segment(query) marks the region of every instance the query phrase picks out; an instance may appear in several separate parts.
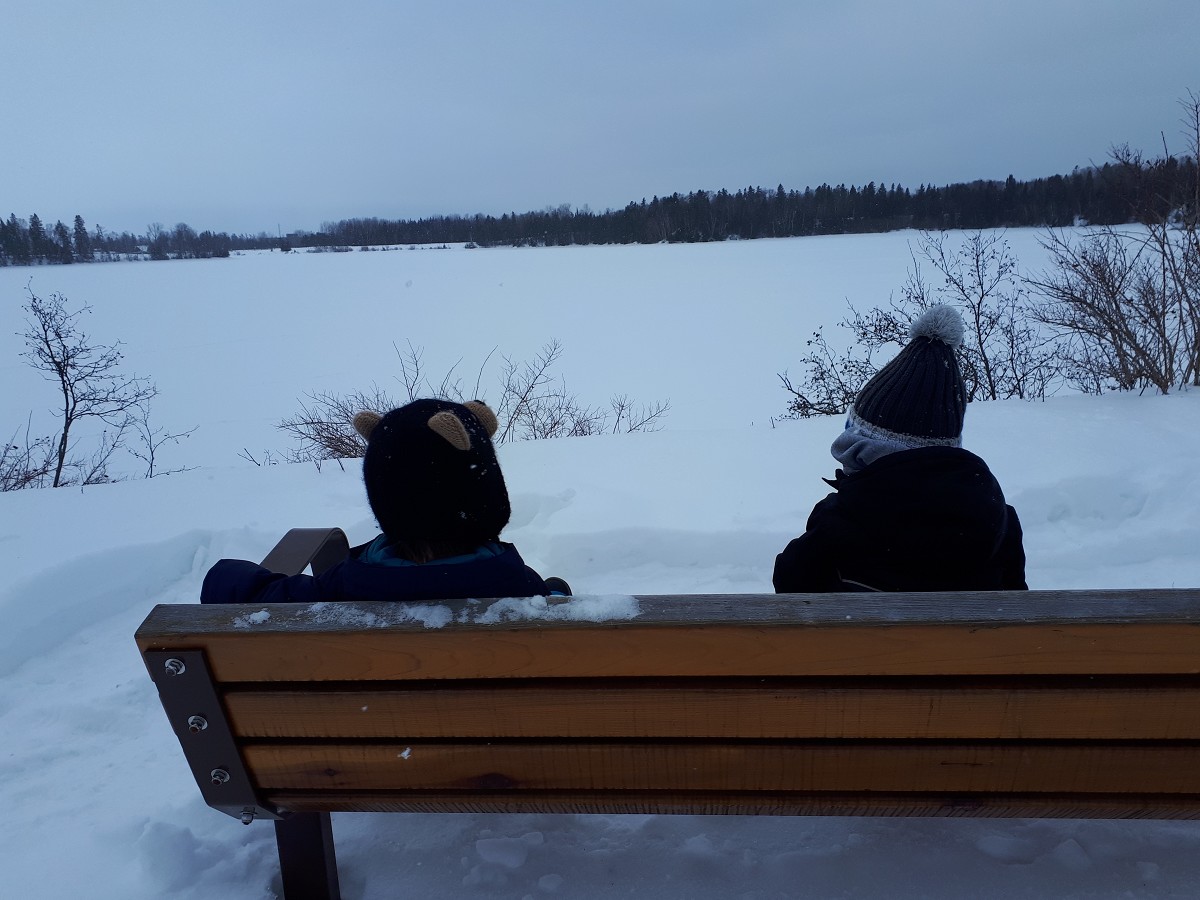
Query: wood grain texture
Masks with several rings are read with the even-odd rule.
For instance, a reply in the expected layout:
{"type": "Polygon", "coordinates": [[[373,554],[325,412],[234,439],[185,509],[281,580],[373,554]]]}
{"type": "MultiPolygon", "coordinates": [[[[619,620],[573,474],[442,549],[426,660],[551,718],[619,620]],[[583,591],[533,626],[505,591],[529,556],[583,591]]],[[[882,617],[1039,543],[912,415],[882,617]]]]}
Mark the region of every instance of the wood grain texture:
{"type": "Polygon", "coordinates": [[[586,677],[895,675],[1190,674],[1200,673],[1200,625],[1155,623],[1106,624],[1082,621],[1064,625],[1026,624],[980,626],[947,624],[837,625],[683,625],[669,627],[622,623],[601,628],[555,623],[554,627],[512,629],[502,626],[392,631],[384,628],[359,631],[276,633],[248,631],[147,638],[147,649],[204,648],[215,676],[222,682],[586,677]]]}
{"type": "Polygon", "coordinates": [[[990,684],[981,680],[833,680],[765,682],[682,681],[676,686],[664,681],[606,680],[595,682],[505,682],[497,686],[457,687],[458,682],[435,683],[424,689],[330,690],[231,691],[224,698],[236,734],[245,738],[359,738],[399,740],[421,738],[619,738],[623,737],[993,739],[1200,739],[1200,679],[1145,681],[1059,679],[1059,685],[1009,679],[990,684]]]}
{"type": "Polygon", "coordinates": [[[250,626],[247,617],[265,607],[163,605],[153,610],[136,634],[139,647],[146,649],[205,648],[216,676],[223,681],[582,677],[1014,674],[1139,674],[1200,672],[1200,590],[1147,590],[1143,591],[644,596],[636,598],[640,612],[633,620],[605,623],[538,620],[480,624],[491,603],[470,600],[446,604],[454,620],[440,629],[425,628],[405,604],[273,604],[264,620],[250,626]]]}
{"type": "Polygon", "coordinates": [[[246,744],[242,752],[261,790],[433,790],[484,793],[494,790],[812,792],[1075,793],[1200,794],[1200,744],[1105,744],[1071,743],[989,744],[920,742],[710,743],[453,743],[413,742],[360,744],[246,744]]]}

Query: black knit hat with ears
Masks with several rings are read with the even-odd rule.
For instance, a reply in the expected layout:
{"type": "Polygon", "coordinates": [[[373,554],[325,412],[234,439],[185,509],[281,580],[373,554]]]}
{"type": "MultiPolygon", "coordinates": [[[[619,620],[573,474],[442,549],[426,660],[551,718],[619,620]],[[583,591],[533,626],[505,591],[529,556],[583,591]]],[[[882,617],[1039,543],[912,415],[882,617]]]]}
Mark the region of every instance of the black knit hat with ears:
{"type": "Polygon", "coordinates": [[[964,329],[962,318],[951,306],[939,305],[927,309],[910,325],[910,342],[899,354],[870,379],[857,395],[849,412],[850,427],[879,439],[908,447],[939,446],[960,446],[966,405],[966,392],[955,354],[963,339],[964,329]]]}
{"type": "Polygon", "coordinates": [[[479,400],[461,404],[435,399],[419,399],[382,416],[366,411],[355,416],[354,427],[368,442],[363,464],[363,476],[369,503],[382,531],[390,540],[451,542],[471,547],[497,538],[512,514],[508,494],[491,439],[498,426],[494,413],[479,400]]]}

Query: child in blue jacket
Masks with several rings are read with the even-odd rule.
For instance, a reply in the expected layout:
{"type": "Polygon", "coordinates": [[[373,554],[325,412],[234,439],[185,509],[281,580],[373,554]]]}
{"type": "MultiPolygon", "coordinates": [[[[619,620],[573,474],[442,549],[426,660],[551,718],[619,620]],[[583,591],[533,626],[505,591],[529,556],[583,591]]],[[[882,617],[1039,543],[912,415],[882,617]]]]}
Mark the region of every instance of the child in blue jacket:
{"type": "Polygon", "coordinates": [[[511,514],[507,490],[491,439],[498,427],[494,413],[479,400],[462,404],[436,399],[420,399],[382,415],[365,411],[354,418],[355,429],[368,441],[362,469],[368,500],[382,532],[373,541],[352,549],[349,558],[317,576],[284,576],[245,560],[220,559],[207,573],[201,592],[201,603],[252,603],[390,600],[421,601],[570,594],[570,588],[560,579],[544,580],[524,562],[514,546],[498,539],[511,514]]]}

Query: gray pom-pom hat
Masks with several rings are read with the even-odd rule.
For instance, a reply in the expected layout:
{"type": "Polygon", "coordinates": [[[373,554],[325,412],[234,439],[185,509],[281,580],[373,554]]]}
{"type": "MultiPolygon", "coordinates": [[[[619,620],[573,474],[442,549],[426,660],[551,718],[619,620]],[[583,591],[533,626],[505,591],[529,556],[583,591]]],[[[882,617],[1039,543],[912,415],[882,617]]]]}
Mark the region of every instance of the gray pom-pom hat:
{"type": "Polygon", "coordinates": [[[835,442],[831,452],[852,471],[889,452],[933,446],[961,447],[966,403],[966,391],[956,357],[956,350],[962,345],[965,329],[961,315],[950,306],[938,305],[926,310],[911,323],[909,343],[860,390],[848,412],[845,432],[835,442]]]}

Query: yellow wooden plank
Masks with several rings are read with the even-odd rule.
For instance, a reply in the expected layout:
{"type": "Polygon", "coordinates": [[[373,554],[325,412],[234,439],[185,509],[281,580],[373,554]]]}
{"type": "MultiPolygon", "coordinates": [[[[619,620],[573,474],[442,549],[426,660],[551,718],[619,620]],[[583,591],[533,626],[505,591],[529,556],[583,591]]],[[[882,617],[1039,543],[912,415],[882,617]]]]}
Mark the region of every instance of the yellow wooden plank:
{"type": "Polygon", "coordinates": [[[384,629],[343,632],[255,633],[249,630],[207,635],[178,634],[143,639],[147,649],[204,648],[216,678],[222,682],[395,680],[570,677],[909,675],[1200,674],[1200,627],[1189,624],[1080,624],[983,626],[902,624],[865,626],[713,626],[508,629],[501,627],[391,632],[384,629]]]}
{"type": "Polygon", "coordinates": [[[458,790],[475,793],[499,790],[824,791],[831,792],[1099,793],[1200,794],[1200,744],[1010,744],[847,742],[777,744],[763,743],[496,743],[458,744],[415,742],[371,744],[247,744],[243,756],[259,787],[269,790],[458,790]]]}
{"type": "Polygon", "coordinates": [[[347,691],[233,691],[224,698],[235,732],[246,738],[413,738],[666,737],[759,738],[1173,739],[1200,739],[1200,686],[1091,687],[1089,682],[1072,681],[1070,687],[1036,687],[1025,683],[986,687],[973,682],[960,687],[947,678],[945,686],[871,683],[842,689],[830,680],[814,686],[682,682],[679,687],[613,680],[583,687],[570,682],[466,688],[449,681],[442,689],[347,691]]]}

